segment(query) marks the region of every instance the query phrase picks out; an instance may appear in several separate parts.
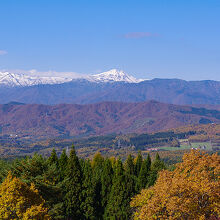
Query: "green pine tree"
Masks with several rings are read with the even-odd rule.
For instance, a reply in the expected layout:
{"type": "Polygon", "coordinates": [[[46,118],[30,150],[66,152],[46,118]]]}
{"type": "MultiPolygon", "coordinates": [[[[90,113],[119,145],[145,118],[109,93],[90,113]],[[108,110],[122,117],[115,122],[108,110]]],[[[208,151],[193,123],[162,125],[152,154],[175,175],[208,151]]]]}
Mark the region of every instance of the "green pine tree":
{"type": "Polygon", "coordinates": [[[148,184],[151,168],[151,159],[149,153],[147,157],[144,161],[143,161],[140,172],[138,178],[136,186],[136,188],[138,192],[142,189],[146,187],[148,184]]]}
{"type": "Polygon", "coordinates": [[[135,171],[134,158],[129,154],[126,161],[125,162],[125,172],[130,175],[135,175],[135,171]]]}
{"type": "Polygon", "coordinates": [[[83,160],[83,186],[82,197],[83,195],[82,207],[83,211],[84,219],[96,219],[95,212],[95,188],[93,182],[92,170],[91,163],[89,160],[85,160],[84,162],[83,160]]]}
{"type": "Polygon", "coordinates": [[[152,164],[151,167],[151,172],[149,177],[148,186],[150,186],[154,185],[155,182],[157,178],[158,172],[164,169],[166,169],[165,163],[161,160],[159,155],[157,152],[155,159],[152,164]]]}
{"type": "Polygon", "coordinates": [[[138,178],[139,174],[142,164],[143,158],[142,157],[141,150],[140,152],[139,150],[138,155],[136,159],[135,168],[135,173],[138,178]]]}
{"type": "Polygon", "coordinates": [[[160,158],[159,154],[157,152],[156,155],[155,159],[152,164],[152,170],[154,170],[158,172],[159,171],[166,168],[165,164],[160,158]]]}
{"type": "Polygon", "coordinates": [[[59,166],[60,174],[60,181],[64,180],[65,176],[66,176],[67,168],[68,161],[68,157],[66,153],[66,151],[67,150],[63,149],[62,154],[61,154],[58,162],[59,166]]]}
{"type": "Polygon", "coordinates": [[[57,167],[58,165],[58,159],[57,154],[55,149],[53,149],[49,158],[48,157],[48,162],[50,165],[55,164],[57,167]]]}
{"type": "Polygon", "coordinates": [[[95,190],[95,207],[96,215],[97,219],[102,219],[103,210],[102,205],[102,198],[101,193],[102,189],[101,178],[103,169],[104,159],[100,153],[99,151],[98,153],[96,153],[92,161],[93,175],[93,182],[95,190]]]}
{"type": "Polygon", "coordinates": [[[130,198],[133,197],[136,191],[135,189],[135,185],[136,179],[137,179],[135,175],[135,171],[134,158],[130,155],[129,154],[126,161],[125,162],[125,166],[126,183],[127,192],[130,198]]]}
{"type": "Polygon", "coordinates": [[[123,165],[120,159],[119,159],[116,164],[111,191],[106,209],[105,215],[104,219],[129,219],[130,213],[130,208],[129,204],[130,200],[127,190],[126,185],[126,178],[124,172],[123,165]]]}
{"type": "Polygon", "coordinates": [[[102,214],[104,217],[104,213],[106,212],[106,207],[109,200],[109,198],[111,190],[112,185],[113,171],[112,165],[111,161],[107,158],[104,162],[103,171],[101,175],[101,196],[102,214]]]}
{"type": "Polygon", "coordinates": [[[70,154],[67,167],[67,175],[65,181],[65,191],[66,189],[65,202],[66,214],[68,218],[76,220],[79,219],[83,219],[83,214],[81,209],[82,197],[82,181],[83,175],[82,177],[82,172],[79,160],[76,154],[74,146],[73,146],[70,152],[70,154]]]}

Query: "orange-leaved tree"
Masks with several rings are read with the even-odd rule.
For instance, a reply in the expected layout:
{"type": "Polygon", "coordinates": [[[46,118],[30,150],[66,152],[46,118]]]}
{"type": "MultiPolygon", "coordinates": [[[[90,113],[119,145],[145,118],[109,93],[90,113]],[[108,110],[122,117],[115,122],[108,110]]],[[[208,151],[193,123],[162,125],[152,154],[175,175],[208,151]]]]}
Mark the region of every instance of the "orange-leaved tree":
{"type": "Polygon", "coordinates": [[[183,162],[176,165],[176,169],[173,171],[166,171],[168,170],[161,171],[155,185],[147,189],[142,190],[140,194],[133,198],[130,205],[135,209],[135,214],[134,212],[135,219],[139,219],[143,220],[148,219],[194,219],[192,220],[201,219],[218,219],[220,216],[220,157],[216,154],[209,155],[193,149],[191,152],[183,156],[183,162]]]}
{"type": "Polygon", "coordinates": [[[50,219],[50,218],[47,213],[47,208],[43,207],[45,202],[43,199],[39,194],[37,188],[36,190],[33,184],[30,185],[30,186],[25,183],[24,183],[19,179],[15,177],[12,177],[11,173],[9,173],[7,177],[4,181],[0,186],[0,219],[40,219],[50,219]]]}

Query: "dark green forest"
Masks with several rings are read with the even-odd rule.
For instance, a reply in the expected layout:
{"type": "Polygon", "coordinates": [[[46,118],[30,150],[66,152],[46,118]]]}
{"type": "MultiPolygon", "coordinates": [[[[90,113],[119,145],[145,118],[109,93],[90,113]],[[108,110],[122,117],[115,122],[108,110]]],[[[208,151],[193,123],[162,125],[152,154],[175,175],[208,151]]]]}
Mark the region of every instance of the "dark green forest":
{"type": "Polygon", "coordinates": [[[0,181],[3,182],[9,171],[13,176],[18,178],[27,185],[34,184],[39,193],[45,201],[45,205],[48,209],[49,216],[53,219],[128,219],[132,216],[132,211],[130,207],[131,198],[140,193],[141,189],[146,188],[153,185],[157,178],[158,171],[166,168],[166,166],[157,153],[155,160],[151,161],[150,154],[144,159],[139,151],[137,158],[129,155],[124,162],[119,158],[113,158],[103,157],[99,152],[94,156],[92,160],[84,159],[80,159],[77,155],[73,146],[69,152],[63,151],[59,158],[55,150],[52,151],[49,157],[44,157],[36,153],[33,157],[28,157],[21,159],[17,159],[10,161],[0,160],[0,181]]]}

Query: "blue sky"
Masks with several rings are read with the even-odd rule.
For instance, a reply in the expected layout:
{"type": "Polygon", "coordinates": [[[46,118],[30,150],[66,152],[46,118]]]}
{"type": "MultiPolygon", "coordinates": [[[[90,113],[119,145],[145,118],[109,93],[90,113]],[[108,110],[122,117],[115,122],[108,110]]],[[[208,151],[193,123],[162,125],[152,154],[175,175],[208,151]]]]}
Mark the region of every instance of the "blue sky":
{"type": "Polygon", "coordinates": [[[73,72],[90,74],[106,71],[113,68],[121,69],[134,76],[141,78],[179,78],[189,80],[196,80],[209,79],[220,80],[220,0],[137,0],[133,1],[125,0],[106,0],[102,1],[94,0],[13,0],[0,0],[0,69],[15,70],[26,70],[35,69],[42,72],[52,70],[58,72],[73,72]]]}

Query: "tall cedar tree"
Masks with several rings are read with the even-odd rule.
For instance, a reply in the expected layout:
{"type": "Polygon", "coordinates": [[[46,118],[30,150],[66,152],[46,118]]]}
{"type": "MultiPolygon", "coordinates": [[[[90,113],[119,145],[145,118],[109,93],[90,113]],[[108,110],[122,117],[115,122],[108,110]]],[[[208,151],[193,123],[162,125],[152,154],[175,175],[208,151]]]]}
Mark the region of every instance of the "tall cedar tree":
{"type": "Polygon", "coordinates": [[[137,188],[136,188],[138,192],[142,189],[146,187],[148,184],[151,168],[151,159],[149,153],[147,157],[144,161],[143,161],[140,172],[138,177],[137,184],[137,188]]]}
{"type": "Polygon", "coordinates": [[[151,172],[149,177],[148,186],[150,186],[154,185],[155,182],[157,178],[158,172],[166,168],[165,164],[164,163],[160,158],[159,154],[157,152],[155,159],[152,164],[151,167],[151,172]]]}
{"type": "Polygon", "coordinates": [[[101,202],[102,202],[101,189],[102,189],[101,180],[101,175],[102,175],[104,159],[100,153],[99,151],[98,153],[96,153],[92,161],[93,175],[93,182],[95,189],[95,205],[96,215],[97,219],[102,219],[103,210],[101,202]]]}
{"type": "Polygon", "coordinates": [[[140,152],[139,150],[138,155],[136,159],[135,168],[135,173],[138,178],[139,174],[142,164],[143,158],[142,157],[141,150],[140,152]]]}
{"type": "Polygon", "coordinates": [[[67,169],[67,176],[65,180],[65,190],[66,188],[65,202],[66,214],[69,219],[77,220],[82,219],[83,219],[83,214],[81,209],[82,197],[82,177],[83,177],[81,168],[79,160],[76,154],[74,146],[73,146],[70,152],[67,169]]]}
{"type": "Polygon", "coordinates": [[[53,149],[50,156],[47,161],[48,161],[49,165],[56,164],[58,167],[58,158],[56,152],[56,151],[57,150],[53,149]]]}
{"type": "Polygon", "coordinates": [[[102,203],[101,201],[102,209],[102,215],[103,213],[103,216],[106,211],[106,207],[109,200],[109,198],[111,190],[113,174],[113,170],[111,160],[107,158],[106,160],[105,158],[103,170],[101,177],[101,193],[102,203]]]}
{"type": "Polygon", "coordinates": [[[95,188],[93,182],[92,170],[91,163],[89,160],[86,160],[82,162],[83,164],[83,189],[82,194],[83,196],[82,207],[84,215],[84,219],[96,219],[95,212],[95,208],[94,210],[95,204],[95,188]]]}
{"type": "Polygon", "coordinates": [[[126,184],[126,180],[124,172],[123,165],[120,159],[116,161],[115,173],[113,178],[113,182],[109,199],[108,203],[106,208],[105,219],[129,219],[130,213],[129,201],[130,199],[127,191],[126,184]]]}
{"type": "Polygon", "coordinates": [[[128,155],[127,160],[125,162],[125,168],[126,182],[126,186],[128,194],[130,198],[134,196],[135,192],[135,184],[136,180],[135,171],[134,160],[132,156],[130,155],[128,155]]]}
{"type": "Polygon", "coordinates": [[[58,164],[59,162],[60,177],[61,182],[63,180],[64,180],[66,174],[68,162],[68,157],[66,153],[66,152],[65,148],[60,156],[58,164]]]}
{"type": "Polygon", "coordinates": [[[65,165],[66,166],[62,166],[62,170],[66,170],[67,164],[67,160],[68,158],[64,150],[59,159],[57,155],[55,149],[53,149],[50,156],[47,161],[48,165],[49,163],[48,170],[46,173],[47,176],[54,180],[53,193],[53,197],[51,197],[50,203],[53,205],[49,206],[52,208],[49,211],[50,216],[54,219],[64,219],[65,217],[65,209],[63,200],[64,194],[65,193],[63,183],[64,177],[65,177],[63,172],[61,172],[61,164],[65,165]],[[54,175],[55,173],[56,171],[56,175],[54,175]]]}

